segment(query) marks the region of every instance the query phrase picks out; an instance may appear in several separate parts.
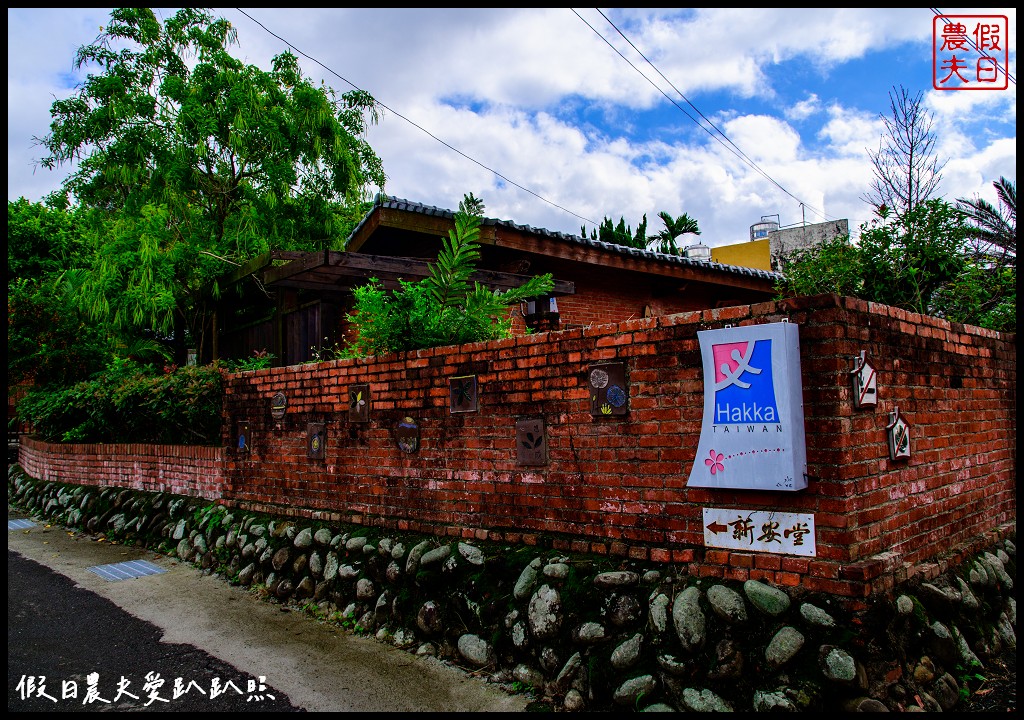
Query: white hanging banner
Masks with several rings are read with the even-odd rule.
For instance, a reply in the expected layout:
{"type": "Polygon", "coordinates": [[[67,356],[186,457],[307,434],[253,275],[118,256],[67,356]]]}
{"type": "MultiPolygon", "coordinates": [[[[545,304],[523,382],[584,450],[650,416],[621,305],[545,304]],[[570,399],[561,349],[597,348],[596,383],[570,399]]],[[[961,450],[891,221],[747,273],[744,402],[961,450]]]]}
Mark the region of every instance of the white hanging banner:
{"type": "Polygon", "coordinates": [[[697,453],[687,485],[697,487],[790,491],[806,489],[806,450],[799,351],[798,327],[791,322],[734,327],[698,332],[704,375],[704,413],[697,453]]]}

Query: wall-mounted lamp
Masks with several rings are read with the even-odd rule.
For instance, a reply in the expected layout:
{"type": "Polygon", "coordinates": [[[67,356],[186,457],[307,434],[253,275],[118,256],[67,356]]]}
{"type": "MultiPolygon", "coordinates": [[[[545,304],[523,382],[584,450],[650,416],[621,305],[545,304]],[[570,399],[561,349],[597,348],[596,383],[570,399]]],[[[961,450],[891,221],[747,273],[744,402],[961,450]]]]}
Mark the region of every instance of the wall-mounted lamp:
{"type": "Polygon", "coordinates": [[[520,308],[527,327],[535,331],[549,331],[558,329],[560,321],[560,316],[555,296],[550,295],[542,295],[527,300],[522,304],[526,306],[520,308]]]}

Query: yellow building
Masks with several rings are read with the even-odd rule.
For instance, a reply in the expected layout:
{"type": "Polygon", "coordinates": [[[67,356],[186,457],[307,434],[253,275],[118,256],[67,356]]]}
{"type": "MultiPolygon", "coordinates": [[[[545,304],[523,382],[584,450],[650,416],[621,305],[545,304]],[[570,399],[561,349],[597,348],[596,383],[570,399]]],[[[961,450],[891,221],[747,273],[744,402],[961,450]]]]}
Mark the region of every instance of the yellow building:
{"type": "Polygon", "coordinates": [[[768,237],[757,240],[711,248],[711,261],[727,265],[773,271],[768,237]]]}
{"type": "Polygon", "coordinates": [[[751,237],[750,241],[710,248],[710,260],[721,264],[777,272],[781,270],[783,260],[797,251],[809,248],[836,237],[849,237],[849,220],[843,219],[815,224],[802,224],[787,228],[780,228],[777,223],[760,222],[751,227],[751,237]]]}

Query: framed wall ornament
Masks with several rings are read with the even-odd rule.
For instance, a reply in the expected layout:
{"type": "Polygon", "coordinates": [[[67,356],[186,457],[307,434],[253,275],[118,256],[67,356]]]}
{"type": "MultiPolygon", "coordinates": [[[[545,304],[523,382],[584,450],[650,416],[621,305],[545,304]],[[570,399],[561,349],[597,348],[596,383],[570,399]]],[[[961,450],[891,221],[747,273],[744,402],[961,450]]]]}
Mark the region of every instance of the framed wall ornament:
{"type": "Polygon", "coordinates": [[[849,371],[853,404],[855,409],[871,408],[876,406],[878,397],[877,388],[877,375],[875,369],[866,359],[866,351],[861,351],[858,356],[853,357],[853,369],[849,371]]]}
{"type": "Polygon", "coordinates": [[[272,419],[276,422],[280,422],[284,418],[287,407],[287,400],[284,393],[278,392],[272,397],[270,406],[272,419]]]}
{"type": "Polygon", "coordinates": [[[901,415],[898,406],[889,414],[889,422],[886,427],[888,448],[890,460],[909,460],[911,456],[910,429],[909,425],[901,415]]]}
{"type": "Polygon", "coordinates": [[[370,421],[371,396],[369,384],[358,384],[349,386],[348,391],[348,418],[349,422],[366,423],[370,421]]]}
{"type": "Polygon", "coordinates": [[[250,423],[246,420],[237,421],[234,443],[234,447],[239,454],[250,454],[252,445],[252,438],[250,430],[250,423]]]}
{"type": "Polygon", "coordinates": [[[478,384],[476,375],[449,378],[450,414],[476,412],[478,409],[478,384]]]}
{"type": "Polygon", "coordinates": [[[325,459],[326,455],[326,423],[309,423],[307,427],[307,457],[311,459],[325,459]]]}
{"type": "Polygon", "coordinates": [[[617,416],[627,415],[629,411],[629,389],[626,380],[625,363],[621,362],[596,364],[590,366],[587,373],[589,395],[591,403],[591,414],[596,417],[617,416]]]}
{"type": "Polygon", "coordinates": [[[398,424],[395,429],[395,438],[397,446],[401,451],[410,454],[417,452],[420,442],[420,429],[413,417],[405,416],[398,424]]]}
{"type": "Polygon", "coordinates": [[[543,418],[528,418],[519,420],[515,424],[517,459],[517,465],[533,466],[546,465],[548,461],[547,456],[546,433],[545,422],[543,418]]]}

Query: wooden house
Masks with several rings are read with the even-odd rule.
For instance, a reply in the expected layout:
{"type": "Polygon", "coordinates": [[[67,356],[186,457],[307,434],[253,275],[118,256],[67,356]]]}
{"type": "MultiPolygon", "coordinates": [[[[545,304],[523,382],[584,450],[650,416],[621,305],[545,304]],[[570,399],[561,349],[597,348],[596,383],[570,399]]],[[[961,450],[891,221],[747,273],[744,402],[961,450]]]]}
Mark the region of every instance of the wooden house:
{"type": "MultiPolygon", "coordinates": [[[[426,276],[454,222],[453,211],[380,195],[374,205],[349,236],[345,251],[267,254],[238,269],[222,283],[244,289],[242,293],[224,293],[216,311],[216,332],[210,347],[201,353],[204,360],[216,357],[245,358],[262,349],[273,354],[277,364],[291,365],[313,359],[321,348],[345,342],[353,288],[375,277],[392,288],[401,280],[416,281],[426,276]]],[[[518,286],[530,276],[551,272],[556,284],[551,295],[525,304],[513,312],[513,332],[556,330],[624,321],[633,318],[772,300],[779,274],[761,269],[727,265],[705,259],[641,250],[487,217],[480,225],[480,261],[474,279],[489,287],[501,289],[518,286]]]]}

